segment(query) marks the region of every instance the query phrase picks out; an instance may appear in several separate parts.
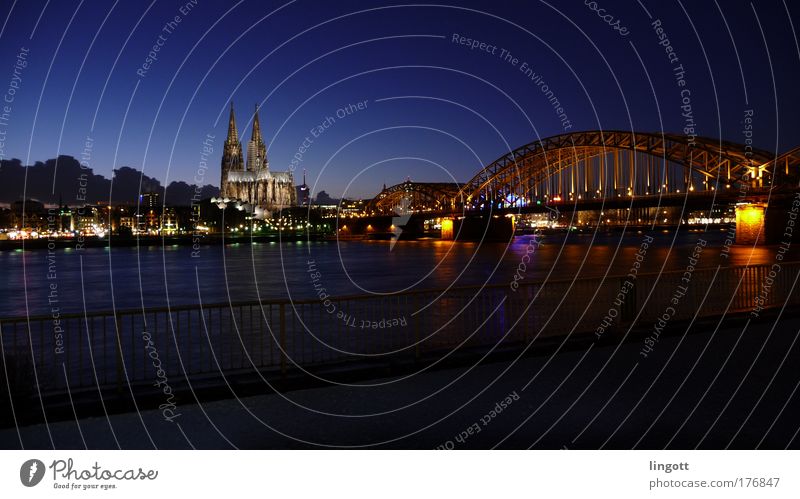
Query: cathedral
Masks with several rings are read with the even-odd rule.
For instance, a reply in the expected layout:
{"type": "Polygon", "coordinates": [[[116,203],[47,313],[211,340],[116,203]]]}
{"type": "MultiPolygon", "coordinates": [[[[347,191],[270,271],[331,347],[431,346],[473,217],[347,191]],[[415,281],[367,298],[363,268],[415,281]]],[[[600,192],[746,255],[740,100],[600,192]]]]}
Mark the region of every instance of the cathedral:
{"type": "Polygon", "coordinates": [[[233,104],[231,104],[228,132],[224,147],[221,165],[221,176],[220,193],[223,198],[237,199],[271,212],[296,205],[296,193],[292,172],[270,172],[265,143],[262,138],[257,105],[254,116],[251,137],[247,144],[246,165],[244,161],[242,146],[238,136],[234,113],[233,104]]]}

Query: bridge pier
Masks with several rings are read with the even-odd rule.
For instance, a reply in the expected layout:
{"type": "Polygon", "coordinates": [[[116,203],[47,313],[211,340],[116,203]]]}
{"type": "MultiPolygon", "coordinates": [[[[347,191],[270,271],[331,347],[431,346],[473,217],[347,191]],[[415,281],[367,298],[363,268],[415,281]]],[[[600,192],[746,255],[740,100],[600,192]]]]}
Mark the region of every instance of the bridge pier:
{"type": "MultiPolygon", "coordinates": [[[[767,206],[766,200],[755,200],[736,204],[736,230],[735,243],[743,245],[762,245],[782,243],[786,241],[791,242],[793,238],[793,229],[795,220],[788,217],[796,216],[796,212],[792,212],[792,200],[781,196],[775,196],[767,206]]],[[[796,194],[796,199],[800,194],[796,194]]]]}
{"type": "Polygon", "coordinates": [[[454,228],[455,218],[443,218],[441,222],[441,240],[454,240],[455,235],[454,228]]]}
{"type": "Polygon", "coordinates": [[[469,241],[496,241],[507,242],[513,238],[515,229],[515,223],[513,217],[481,215],[483,216],[469,216],[461,218],[446,218],[442,219],[442,224],[441,239],[446,240],[469,241]]]}
{"type": "Polygon", "coordinates": [[[735,211],[736,215],[736,230],[735,243],[741,245],[766,244],[766,204],[752,202],[754,203],[743,203],[737,204],[735,211]]]}

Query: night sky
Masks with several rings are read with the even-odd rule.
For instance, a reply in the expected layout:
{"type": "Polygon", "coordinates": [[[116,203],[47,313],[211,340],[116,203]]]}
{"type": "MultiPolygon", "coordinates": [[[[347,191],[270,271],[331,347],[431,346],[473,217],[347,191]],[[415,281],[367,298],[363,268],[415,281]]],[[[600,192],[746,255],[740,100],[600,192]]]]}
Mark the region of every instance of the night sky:
{"type": "Polygon", "coordinates": [[[96,173],[111,177],[113,169],[130,165],[167,184],[174,179],[218,185],[220,159],[230,102],[235,102],[240,134],[248,139],[252,108],[258,102],[272,171],[290,170],[293,156],[302,150],[294,175],[299,184],[306,168],[309,184],[336,197],[372,197],[382,186],[405,181],[466,181],[481,167],[521,144],[567,131],[618,129],[682,133],[686,122],[673,65],[652,24],[658,19],[683,69],[698,134],[742,143],[743,114],[753,109],[754,146],[780,153],[800,144],[798,80],[800,59],[794,28],[800,7],[785,1],[681,1],[459,2],[452,5],[408,5],[386,1],[213,2],[209,1],[1,1],[0,10],[0,94],[18,83],[8,110],[2,159],[17,158],[27,165],[63,154],[80,157],[88,136],[94,145],[88,162],[96,173]],[[206,135],[213,134],[215,147],[203,176],[195,180],[206,135]],[[562,120],[540,86],[547,84],[570,122],[562,120]],[[484,50],[453,42],[454,33],[486,44],[484,50]],[[149,50],[160,41],[157,59],[142,72],[149,50]],[[27,66],[13,75],[20,51],[28,50],[27,66]],[[324,122],[329,125],[316,137],[310,131],[324,122]],[[523,72],[526,65],[538,75],[537,82],[523,72]],[[517,59],[516,64],[501,57],[507,52],[517,59]],[[164,29],[178,15],[180,22],[164,29]]]}

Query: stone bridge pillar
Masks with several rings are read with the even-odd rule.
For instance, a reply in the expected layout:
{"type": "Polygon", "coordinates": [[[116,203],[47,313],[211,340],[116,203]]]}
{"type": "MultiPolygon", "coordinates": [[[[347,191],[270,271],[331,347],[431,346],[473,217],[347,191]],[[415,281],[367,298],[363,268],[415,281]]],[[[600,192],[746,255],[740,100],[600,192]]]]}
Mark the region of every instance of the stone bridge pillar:
{"type": "Polygon", "coordinates": [[[766,244],[766,204],[756,202],[738,203],[735,210],[736,218],[736,228],[735,243],[743,245],[766,244]]]}
{"type": "Polygon", "coordinates": [[[455,234],[454,230],[454,226],[455,218],[443,218],[441,221],[441,240],[454,240],[455,234]]]}
{"type": "Polygon", "coordinates": [[[768,207],[765,199],[738,203],[736,207],[736,244],[749,245],[758,245],[791,243],[795,238],[795,225],[800,223],[797,219],[800,211],[800,193],[795,193],[792,197],[777,195],[771,198],[768,207]]]}
{"type": "Polygon", "coordinates": [[[515,229],[515,222],[513,218],[504,216],[471,215],[462,218],[454,219],[442,219],[442,232],[441,239],[446,240],[471,241],[493,241],[506,242],[513,238],[515,229]]]}

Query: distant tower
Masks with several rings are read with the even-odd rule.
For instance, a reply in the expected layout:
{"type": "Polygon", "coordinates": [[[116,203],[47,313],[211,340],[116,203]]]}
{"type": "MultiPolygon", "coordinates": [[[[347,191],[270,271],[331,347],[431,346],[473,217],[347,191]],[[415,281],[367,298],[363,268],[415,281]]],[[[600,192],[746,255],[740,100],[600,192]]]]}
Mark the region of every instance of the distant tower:
{"type": "Polygon", "coordinates": [[[262,170],[268,170],[268,162],[266,156],[266,147],[262,137],[259,120],[258,111],[258,107],[256,104],[251,137],[247,149],[247,171],[258,172],[262,170]]]}
{"type": "Polygon", "coordinates": [[[231,102],[228,132],[224,147],[221,164],[221,177],[220,192],[223,197],[236,197],[229,185],[229,172],[241,171],[244,163],[243,159],[241,142],[239,141],[234,112],[233,103],[231,102]]]}
{"type": "Polygon", "coordinates": [[[309,189],[306,183],[306,172],[304,168],[303,177],[303,184],[296,187],[296,203],[300,206],[308,206],[310,203],[309,193],[309,189]]]}

